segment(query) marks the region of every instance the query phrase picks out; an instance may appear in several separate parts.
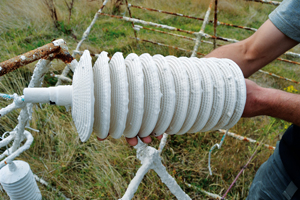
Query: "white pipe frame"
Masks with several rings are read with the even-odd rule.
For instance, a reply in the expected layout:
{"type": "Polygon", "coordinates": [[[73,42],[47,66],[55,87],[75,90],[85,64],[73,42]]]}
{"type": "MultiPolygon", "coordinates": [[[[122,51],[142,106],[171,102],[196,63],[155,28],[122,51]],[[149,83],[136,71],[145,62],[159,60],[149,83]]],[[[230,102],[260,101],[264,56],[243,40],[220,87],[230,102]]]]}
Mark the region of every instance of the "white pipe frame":
{"type": "Polygon", "coordinates": [[[16,151],[10,154],[10,155],[0,162],[0,169],[6,165],[12,163],[12,161],[22,153],[28,149],[29,149],[31,144],[32,144],[33,140],[33,137],[30,132],[29,132],[25,130],[24,133],[24,135],[26,138],[27,139],[24,145],[16,150],[16,151]]]}
{"type": "MultiPolygon", "coordinates": [[[[75,57],[76,53],[77,52],[78,52],[82,44],[87,38],[89,35],[91,30],[98,18],[103,9],[109,0],[105,0],[103,3],[102,7],[97,11],[91,23],[88,27],[83,34],[82,38],[78,44],[77,45],[76,49],[73,53],[72,56],[75,57]]],[[[75,69],[75,67],[69,64],[67,64],[67,65],[64,69],[61,75],[58,76],[58,83],[57,81],[56,86],[61,85],[63,81],[69,81],[67,76],[71,69],[74,73],[75,69]]]]}
{"type": "Polygon", "coordinates": [[[204,20],[201,28],[198,35],[197,36],[197,37],[193,51],[192,55],[191,56],[191,57],[195,57],[196,55],[196,53],[201,44],[202,35],[204,32],[206,25],[207,24],[209,20],[209,16],[211,11],[212,3],[213,5],[214,0],[211,0],[211,1],[208,8],[207,12],[206,12],[204,20]]]}
{"type": "Polygon", "coordinates": [[[133,198],[134,194],[137,190],[139,185],[146,174],[152,168],[158,175],[163,183],[165,183],[171,192],[171,193],[175,195],[177,199],[184,200],[192,200],[180,187],[177,183],[175,179],[167,172],[161,161],[160,154],[164,147],[166,143],[167,138],[167,134],[164,132],[163,138],[160,143],[158,150],[145,144],[141,141],[138,136],[138,144],[134,147],[137,151],[137,158],[141,161],[142,165],[138,170],[135,176],[131,181],[124,195],[120,200],[129,200],[133,198]]]}
{"type": "MultiPolygon", "coordinates": [[[[0,117],[1,117],[16,109],[21,108],[22,109],[18,118],[18,124],[8,137],[3,139],[0,143],[0,147],[7,146],[12,140],[13,142],[12,147],[0,155],[0,160],[7,156],[9,156],[3,161],[0,162],[4,164],[4,161],[12,161],[16,157],[15,155],[19,156],[23,151],[27,150],[30,146],[25,146],[27,143],[21,148],[20,145],[26,135],[27,140],[30,141],[30,137],[28,134],[32,135],[27,131],[25,129],[31,119],[33,111],[33,103],[25,103],[23,96],[18,96],[17,94],[9,95],[1,94],[1,98],[14,99],[13,103],[4,108],[0,109],[0,117]]],[[[51,56],[47,59],[40,59],[36,65],[30,82],[28,87],[30,88],[37,87],[41,86],[45,74],[48,72],[51,61],[51,56]]],[[[60,48],[67,48],[63,40],[53,41],[62,47],[60,48]]],[[[2,166],[2,164],[0,168],[4,166],[2,166]]]]}

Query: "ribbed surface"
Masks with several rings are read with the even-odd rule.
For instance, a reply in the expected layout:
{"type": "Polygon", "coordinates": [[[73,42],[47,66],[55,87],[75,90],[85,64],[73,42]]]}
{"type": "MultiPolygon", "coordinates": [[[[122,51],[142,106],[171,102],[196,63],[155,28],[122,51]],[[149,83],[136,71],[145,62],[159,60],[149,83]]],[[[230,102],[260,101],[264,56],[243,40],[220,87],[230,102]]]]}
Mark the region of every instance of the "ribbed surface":
{"type": "Polygon", "coordinates": [[[236,63],[231,60],[227,59],[222,59],[224,63],[228,63],[229,66],[232,71],[233,75],[234,75],[237,87],[237,97],[235,109],[233,115],[230,120],[228,125],[227,125],[222,129],[228,129],[235,125],[241,117],[244,110],[245,105],[246,101],[246,87],[243,74],[242,72],[236,63]]]}
{"type": "Polygon", "coordinates": [[[152,56],[148,54],[142,54],[140,57],[141,60],[144,77],[144,85],[145,103],[145,107],[142,126],[140,130],[139,135],[141,137],[145,137],[151,134],[157,122],[160,110],[160,106],[161,98],[162,95],[160,89],[160,85],[158,71],[156,65],[153,60],[152,56]]]}
{"type": "Polygon", "coordinates": [[[128,110],[129,95],[128,92],[128,82],[126,70],[125,63],[122,53],[118,52],[113,55],[113,56],[109,64],[110,70],[111,86],[112,90],[111,97],[111,109],[110,128],[109,132],[112,137],[116,139],[120,138],[123,133],[125,129],[126,122],[128,110]]]}
{"type": "Polygon", "coordinates": [[[224,62],[219,59],[213,59],[212,57],[212,61],[216,63],[223,74],[223,80],[225,84],[225,99],[223,111],[221,117],[218,122],[216,126],[211,129],[213,130],[217,130],[227,125],[233,114],[235,109],[237,94],[236,96],[237,91],[236,84],[233,73],[229,66],[227,68],[224,62]]]}
{"type": "Polygon", "coordinates": [[[153,58],[154,61],[158,70],[158,74],[161,92],[162,92],[162,95],[160,107],[160,111],[156,125],[154,130],[153,131],[156,136],[158,136],[162,134],[166,131],[170,124],[175,110],[176,97],[175,94],[175,86],[174,79],[167,61],[166,58],[161,55],[154,55],[153,58]]]}
{"type": "Polygon", "coordinates": [[[141,128],[142,121],[143,117],[144,114],[145,116],[144,107],[144,77],[141,63],[140,59],[136,54],[132,53],[126,57],[125,62],[127,74],[128,84],[129,98],[130,100],[128,106],[129,110],[127,116],[126,127],[124,131],[124,135],[129,138],[135,137],[138,133],[141,128]]]}
{"type": "Polygon", "coordinates": [[[166,133],[170,134],[174,134],[178,133],[182,126],[185,120],[187,114],[187,110],[189,102],[189,86],[188,77],[186,71],[184,67],[179,59],[173,56],[167,56],[166,58],[170,67],[172,74],[174,78],[175,86],[176,99],[175,110],[171,123],[166,132],[166,133]]]}
{"type": "Polygon", "coordinates": [[[206,124],[202,130],[203,132],[211,130],[218,122],[222,114],[225,98],[225,85],[223,79],[223,75],[219,69],[215,62],[214,62],[210,59],[203,58],[205,63],[206,63],[207,68],[210,70],[214,85],[213,88],[213,103],[211,111],[208,122],[206,124]]]}
{"type": "MultiPolygon", "coordinates": [[[[139,57],[135,54],[129,54],[125,61],[121,53],[116,53],[112,58],[109,64],[109,73],[107,71],[107,58],[105,53],[98,58],[105,61],[97,61],[95,65],[95,79],[96,87],[95,91],[100,91],[95,96],[101,100],[98,103],[102,106],[108,105],[105,112],[109,112],[108,96],[111,95],[110,120],[108,118],[109,113],[101,118],[107,122],[100,122],[100,128],[95,128],[95,130],[100,130],[104,129],[102,137],[105,137],[107,133],[107,125],[110,121],[110,126],[109,132],[112,137],[119,138],[123,134],[129,138],[137,136],[144,137],[152,133],[158,136],[165,132],[169,134],[183,134],[187,132],[201,132],[222,128],[230,128],[240,119],[245,105],[246,95],[246,88],[244,78],[240,69],[233,61],[225,59],[207,58],[203,59],[193,58],[178,58],[171,56],[164,57],[160,55],[151,56],[148,54],[144,54],[139,57]],[[110,93],[108,80],[106,75],[110,74],[111,92],[110,93]],[[105,66],[106,72],[99,71],[105,66]],[[104,79],[100,81],[97,79],[104,79]]],[[[96,106],[100,115],[102,110],[96,106]]]]}
{"type": "Polygon", "coordinates": [[[83,143],[88,140],[93,130],[94,118],[94,100],[95,102],[94,93],[94,86],[93,73],[91,59],[89,51],[85,50],[74,73],[73,80],[72,115],[74,122],[80,138],[83,143]]]}
{"type": "Polygon", "coordinates": [[[107,55],[108,53],[104,51],[99,55],[99,56],[93,68],[94,76],[94,82],[97,87],[95,87],[95,116],[94,131],[99,138],[103,139],[107,137],[109,131],[110,123],[111,96],[111,83],[110,78],[109,65],[108,63],[109,59],[107,55]]]}
{"type": "Polygon", "coordinates": [[[201,98],[201,102],[199,111],[196,120],[194,124],[188,132],[189,133],[193,133],[201,131],[207,122],[209,118],[213,102],[213,81],[210,74],[211,73],[209,69],[206,66],[205,62],[200,59],[193,57],[191,58],[190,58],[198,68],[200,73],[201,79],[201,87],[203,92],[201,98]]]}
{"type": "Polygon", "coordinates": [[[183,134],[187,132],[192,127],[195,122],[197,115],[198,115],[201,101],[201,95],[202,91],[201,84],[201,78],[199,70],[196,66],[193,61],[185,57],[184,57],[179,58],[179,59],[185,68],[188,76],[189,84],[190,88],[189,95],[189,101],[187,113],[184,124],[180,130],[177,134],[183,134]]]}
{"type": "MultiPolygon", "coordinates": [[[[30,168],[31,167],[28,167],[26,175],[20,179],[16,179],[16,181],[12,183],[9,183],[1,182],[1,184],[3,188],[6,192],[10,198],[12,200],[40,200],[43,198],[42,197],[36,182],[33,176],[33,174],[30,168]]],[[[24,161],[14,161],[17,167],[20,166],[20,162],[25,163],[24,161]]],[[[7,173],[11,173],[10,177],[11,179],[11,176],[17,175],[17,173],[11,172],[10,171],[7,173]]],[[[1,170],[8,170],[3,168],[2,168],[1,170]]],[[[23,170],[20,168],[16,170],[23,170]]],[[[8,166],[4,166],[7,167],[8,169],[8,166]]]]}

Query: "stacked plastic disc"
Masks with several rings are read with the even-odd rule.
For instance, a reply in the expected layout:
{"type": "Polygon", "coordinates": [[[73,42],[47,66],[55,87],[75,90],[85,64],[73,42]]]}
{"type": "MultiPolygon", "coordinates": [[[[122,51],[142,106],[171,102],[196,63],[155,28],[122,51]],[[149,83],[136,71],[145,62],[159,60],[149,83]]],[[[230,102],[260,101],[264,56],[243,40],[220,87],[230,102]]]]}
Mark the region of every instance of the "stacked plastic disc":
{"type": "Polygon", "coordinates": [[[106,138],[109,134],[114,138],[120,138],[122,134],[129,138],[137,136],[144,137],[152,133],[158,136],[165,132],[169,134],[179,134],[199,132],[203,132],[222,128],[226,129],[230,128],[236,124],[240,118],[243,112],[246,100],[246,88],[244,78],[242,72],[237,64],[231,60],[227,59],[207,58],[192,58],[156,55],[152,57],[148,54],[142,54],[140,57],[135,54],[130,54],[124,59],[121,52],[114,54],[110,61],[106,52],[102,52],[98,58],[94,66],[95,97],[95,113],[94,130],[99,138],[106,138]]]}
{"type": "Polygon", "coordinates": [[[0,170],[0,182],[2,186],[9,196],[11,200],[40,200],[43,198],[42,197],[36,182],[33,176],[33,174],[28,163],[21,161],[17,160],[19,161],[14,161],[11,164],[7,165],[0,170]]]}

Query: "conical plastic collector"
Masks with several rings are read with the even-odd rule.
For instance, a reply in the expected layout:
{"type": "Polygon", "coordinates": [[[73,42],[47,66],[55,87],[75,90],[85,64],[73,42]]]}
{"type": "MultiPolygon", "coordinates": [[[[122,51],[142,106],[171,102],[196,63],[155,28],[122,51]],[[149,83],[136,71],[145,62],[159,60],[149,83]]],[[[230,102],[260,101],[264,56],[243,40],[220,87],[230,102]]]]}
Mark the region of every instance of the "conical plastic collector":
{"type": "Polygon", "coordinates": [[[32,172],[28,163],[19,160],[17,161],[13,161],[11,164],[7,165],[0,170],[0,182],[3,188],[7,193],[11,200],[41,200],[42,196],[35,180],[32,172]]]}

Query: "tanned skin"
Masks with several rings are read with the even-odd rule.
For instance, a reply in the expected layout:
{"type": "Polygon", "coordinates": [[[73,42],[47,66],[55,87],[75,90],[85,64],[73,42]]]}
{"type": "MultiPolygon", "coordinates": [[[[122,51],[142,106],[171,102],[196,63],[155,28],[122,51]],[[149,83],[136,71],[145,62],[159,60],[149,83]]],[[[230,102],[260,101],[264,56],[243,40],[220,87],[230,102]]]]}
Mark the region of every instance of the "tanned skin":
{"type": "Polygon", "coordinates": [[[262,115],[273,116],[271,117],[279,118],[297,125],[300,126],[300,95],[290,93],[276,89],[266,88],[261,87],[252,81],[246,79],[247,95],[246,105],[244,110],[243,117],[252,117],[262,115]]]}
{"type": "MultiPolygon", "coordinates": [[[[240,42],[220,47],[210,53],[205,57],[228,58],[236,62],[242,70],[245,77],[247,78],[254,73],[275,59],[288,50],[294,47],[298,43],[285,35],[268,19],[252,36],[240,42]]],[[[262,115],[266,115],[282,119],[293,123],[300,126],[300,95],[292,94],[279,90],[261,87],[252,81],[245,79],[247,91],[247,98],[245,107],[243,117],[252,117],[262,115]]],[[[137,143],[137,137],[132,138],[126,138],[128,143],[134,147],[137,143]]],[[[149,137],[141,138],[143,142],[150,143],[152,139],[149,137]]],[[[158,139],[163,138],[160,135],[158,139]]]]}
{"type": "MultiPolygon", "coordinates": [[[[238,43],[227,45],[216,49],[206,56],[207,57],[229,58],[236,62],[242,70],[245,77],[248,77],[285,52],[299,43],[284,35],[269,19],[258,29],[258,31],[248,38],[238,43]]],[[[293,94],[279,90],[261,87],[252,81],[245,79],[247,90],[247,98],[244,112],[242,117],[252,117],[262,115],[266,115],[282,119],[293,123],[300,126],[300,95],[293,94]]]]}
{"type": "Polygon", "coordinates": [[[245,78],[247,78],[254,73],[293,47],[299,43],[284,35],[279,29],[278,30],[275,26],[270,20],[267,20],[253,35],[246,39],[240,42],[220,47],[210,53],[206,57],[228,58],[236,62],[242,70],[244,74],[245,78]]]}

